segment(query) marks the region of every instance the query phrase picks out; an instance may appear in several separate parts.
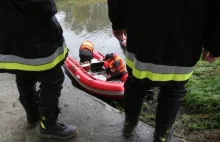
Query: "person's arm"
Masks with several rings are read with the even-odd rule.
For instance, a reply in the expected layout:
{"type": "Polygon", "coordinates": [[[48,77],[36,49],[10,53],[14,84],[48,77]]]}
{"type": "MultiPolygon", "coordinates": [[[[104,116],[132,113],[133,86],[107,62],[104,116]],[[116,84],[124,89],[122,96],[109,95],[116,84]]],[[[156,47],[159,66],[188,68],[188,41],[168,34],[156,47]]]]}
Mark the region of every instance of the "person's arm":
{"type": "Polygon", "coordinates": [[[57,12],[56,4],[55,4],[54,0],[13,0],[13,4],[14,2],[22,11],[28,15],[29,15],[36,20],[45,20],[49,19],[54,16],[57,12]]]}
{"type": "Polygon", "coordinates": [[[210,52],[213,57],[220,57],[220,1],[218,0],[211,0],[209,4],[209,9],[210,9],[207,20],[207,26],[205,34],[205,44],[204,46],[205,50],[210,52]]]}
{"type": "Polygon", "coordinates": [[[108,15],[110,20],[112,24],[112,29],[115,30],[122,30],[126,28],[125,17],[125,13],[124,15],[125,9],[125,0],[108,0],[108,15]]]}

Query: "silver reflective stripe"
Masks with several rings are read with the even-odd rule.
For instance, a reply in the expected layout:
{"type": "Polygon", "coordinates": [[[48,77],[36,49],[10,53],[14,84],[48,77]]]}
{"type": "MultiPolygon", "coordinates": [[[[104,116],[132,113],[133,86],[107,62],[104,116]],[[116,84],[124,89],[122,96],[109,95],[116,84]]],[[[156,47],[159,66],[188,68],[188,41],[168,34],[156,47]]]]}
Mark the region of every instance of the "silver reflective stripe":
{"type": "Polygon", "coordinates": [[[27,59],[12,55],[4,55],[0,54],[0,64],[1,62],[5,63],[9,62],[10,63],[17,63],[27,65],[36,65],[34,66],[40,65],[47,64],[54,61],[56,58],[58,56],[64,52],[64,48],[66,47],[65,43],[64,45],[58,48],[53,54],[49,56],[44,58],[32,59],[27,59]]]}
{"type": "Polygon", "coordinates": [[[126,51],[126,56],[129,60],[133,62],[135,58],[135,54],[134,54],[130,52],[126,51]]]}
{"type": "Polygon", "coordinates": [[[154,73],[169,74],[186,74],[190,73],[194,70],[195,66],[191,67],[186,67],[172,66],[162,65],[158,65],[150,63],[146,63],[139,61],[136,59],[134,54],[130,52],[127,51],[127,57],[130,61],[134,62],[134,66],[137,70],[142,71],[149,71],[154,73]]]}

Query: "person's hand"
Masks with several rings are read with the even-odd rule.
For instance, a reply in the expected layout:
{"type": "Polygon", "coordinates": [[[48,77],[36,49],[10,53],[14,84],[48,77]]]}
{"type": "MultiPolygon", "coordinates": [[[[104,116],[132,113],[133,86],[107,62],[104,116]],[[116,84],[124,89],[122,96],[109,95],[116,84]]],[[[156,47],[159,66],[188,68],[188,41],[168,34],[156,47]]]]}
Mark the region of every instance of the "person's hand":
{"type": "Polygon", "coordinates": [[[212,53],[211,53],[208,51],[204,49],[203,52],[202,56],[202,60],[206,61],[210,63],[214,62],[219,59],[218,58],[218,57],[213,56],[212,53]]]}
{"type": "Polygon", "coordinates": [[[125,35],[123,35],[123,41],[120,43],[125,47],[126,47],[127,41],[127,36],[125,35]]]}
{"type": "Polygon", "coordinates": [[[125,30],[113,30],[113,35],[120,41],[126,40],[125,39],[125,30]]]}

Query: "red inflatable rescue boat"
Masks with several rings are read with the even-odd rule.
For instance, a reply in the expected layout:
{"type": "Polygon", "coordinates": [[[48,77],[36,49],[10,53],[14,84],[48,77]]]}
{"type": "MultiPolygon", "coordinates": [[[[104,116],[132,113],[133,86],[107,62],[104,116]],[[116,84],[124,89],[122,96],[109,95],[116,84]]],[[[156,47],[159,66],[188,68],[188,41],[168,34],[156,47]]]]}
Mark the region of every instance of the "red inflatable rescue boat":
{"type": "Polygon", "coordinates": [[[101,53],[93,51],[93,57],[94,57],[91,62],[91,63],[84,64],[80,64],[79,61],[69,56],[67,58],[64,64],[65,69],[66,69],[77,82],[81,87],[87,91],[88,91],[93,94],[103,96],[107,98],[116,99],[122,99],[124,95],[124,83],[119,80],[110,81],[106,81],[106,72],[103,67],[103,61],[102,61],[104,57],[101,53]]]}

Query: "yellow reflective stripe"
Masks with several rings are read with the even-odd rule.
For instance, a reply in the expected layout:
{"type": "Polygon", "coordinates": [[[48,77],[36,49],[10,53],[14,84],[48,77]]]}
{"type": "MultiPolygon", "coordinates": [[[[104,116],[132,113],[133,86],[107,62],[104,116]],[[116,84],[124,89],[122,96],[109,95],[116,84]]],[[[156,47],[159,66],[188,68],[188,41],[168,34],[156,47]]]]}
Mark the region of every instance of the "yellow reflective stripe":
{"type": "Polygon", "coordinates": [[[134,63],[127,58],[126,57],[126,62],[128,66],[128,67],[132,68],[132,70],[133,76],[134,76],[139,79],[142,79],[147,78],[153,81],[172,81],[170,80],[177,81],[184,81],[190,78],[193,72],[193,70],[191,73],[185,74],[167,74],[155,73],[148,71],[140,71],[135,68],[134,67],[134,63]]]}
{"type": "Polygon", "coordinates": [[[41,128],[46,129],[43,123],[41,122],[40,121],[41,127],[41,128]]]}
{"type": "Polygon", "coordinates": [[[161,138],[158,138],[162,141],[160,142],[166,142],[166,138],[159,137],[161,138]]]}
{"type": "Polygon", "coordinates": [[[66,55],[68,51],[67,47],[65,47],[64,52],[55,58],[55,60],[49,63],[41,65],[28,65],[17,63],[9,63],[11,62],[4,63],[0,63],[0,69],[18,70],[29,71],[42,71],[50,69],[54,67],[58,64],[63,60],[64,60],[66,55]]]}
{"type": "Polygon", "coordinates": [[[127,66],[128,66],[133,69],[134,67],[134,65],[132,61],[127,58],[126,57],[126,62],[127,66]]]}

